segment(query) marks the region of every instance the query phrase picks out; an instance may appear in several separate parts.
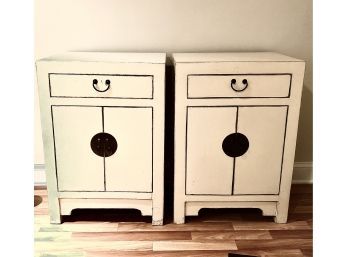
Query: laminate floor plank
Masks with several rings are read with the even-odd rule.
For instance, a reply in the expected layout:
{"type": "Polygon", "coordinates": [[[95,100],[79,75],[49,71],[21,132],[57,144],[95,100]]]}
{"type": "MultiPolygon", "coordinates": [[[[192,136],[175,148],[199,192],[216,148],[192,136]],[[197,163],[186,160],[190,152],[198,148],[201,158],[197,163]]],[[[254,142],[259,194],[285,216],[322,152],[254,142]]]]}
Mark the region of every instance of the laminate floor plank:
{"type": "Polygon", "coordinates": [[[272,217],[264,217],[259,209],[202,209],[198,216],[186,217],[187,224],[178,225],[172,224],[172,213],[167,212],[172,208],[165,208],[165,226],[151,226],[151,217],[147,216],[143,217],[137,210],[74,210],[72,216],[63,216],[63,224],[50,224],[47,192],[44,186],[35,190],[34,225],[35,257],[109,257],[113,256],[126,257],[132,256],[167,257],[227,257],[229,252],[254,255],[261,257],[308,257],[313,256],[313,248],[312,244],[313,228],[312,185],[293,185],[291,193],[288,222],[287,224],[275,224],[272,217]]]}
{"type": "Polygon", "coordinates": [[[118,223],[106,222],[96,222],[92,223],[73,223],[53,224],[49,224],[45,225],[41,224],[39,231],[40,232],[113,232],[118,231],[118,223]]]}
{"type": "Polygon", "coordinates": [[[304,257],[312,257],[313,255],[313,249],[303,249],[301,250],[304,257]]]}
{"type": "Polygon", "coordinates": [[[265,231],[259,230],[261,231],[238,231],[224,232],[216,231],[192,232],[192,239],[195,240],[238,240],[236,239],[243,240],[247,240],[268,239],[272,239],[272,237],[269,231],[265,231]]]}
{"type": "Polygon", "coordinates": [[[85,252],[81,250],[82,251],[57,251],[39,252],[35,252],[34,257],[86,257],[86,253],[85,252]]]}
{"type": "Polygon", "coordinates": [[[233,230],[233,227],[231,222],[218,222],[220,223],[214,222],[194,222],[196,223],[190,222],[186,222],[188,223],[178,225],[173,223],[164,225],[165,226],[152,226],[151,223],[120,223],[118,229],[119,227],[119,231],[201,231],[218,230],[222,231],[227,230],[233,230]]]}
{"type": "Polygon", "coordinates": [[[82,240],[95,240],[96,237],[100,241],[154,241],[177,240],[191,240],[191,232],[171,231],[165,231],[161,232],[153,231],[149,231],[145,232],[72,232],[72,239],[81,241],[82,240]]]}
{"type": "Polygon", "coordinates": [[[312,249],[312,239],[273,239],[269,240],[236,240],[236,245],[237,243],[238,250],[253,249],[312,249]]]}
{"type": "Polygon", "coordinates": [[[35,247],[36,251],[40,252],[59,251],[72,251],[101,250],[139,250],[141,251],[152,250],[153,243],[149,241],[99,241],[96,237],[95,241],[70,241],[69,243],[65,242],[35,242],[35,247]]]}
{"type": "MultiPolygon", "coordinates": [[[[204,251],[113,251],[101,252],[86,251],[85,256],[86,257],[116,257],[114,256],[121,257],[145,257],[143,256],[150,257],[213,257],[227,257],[229,251],[213,251],[208,250],[204,251]]],[[[293,256],[296,257],[298,256],[293,256]]]]}
{"type": "Polygon", "coordinates": [[[242,255],[243,254],[255,256],[264,257],[303,257],[303,254],[301,250],[299,249],[284,249],[280,250],[246,250],[240,251],[242,255]]]}
{"type": "Polygon", "coordinates": [[[302,230],[306,230],[310,229],[310,227],[306,221],[298,221],[290,222],[283,224],[279,224],[272,222],[264,222],[260,221],[262,222],[237,222],[233,223],[233,226],[235,230],[302,230]]]}
{"type": "Polygon", "coordinates": [[[269,231],[270,234],[273,239],[312,239],[313,237],[313,231],[311,230],[273,230],[269,231]]]}
{"type": "Polygon", "coordinates": [[[72,232],[36,232],[34,236],[35,243],[36,242],[58,242],[63,241],[67,242],[71,240],[72,240],[72,232]]]}
{"type": "Polygon", "coordinates": [[[153,242],[153,251],[182,251],[203,250],[237,250],[236,242],[233,240],[215,240],[217,241],[209,240],[188,240],[184,241],[157,241],[153,242]]]}

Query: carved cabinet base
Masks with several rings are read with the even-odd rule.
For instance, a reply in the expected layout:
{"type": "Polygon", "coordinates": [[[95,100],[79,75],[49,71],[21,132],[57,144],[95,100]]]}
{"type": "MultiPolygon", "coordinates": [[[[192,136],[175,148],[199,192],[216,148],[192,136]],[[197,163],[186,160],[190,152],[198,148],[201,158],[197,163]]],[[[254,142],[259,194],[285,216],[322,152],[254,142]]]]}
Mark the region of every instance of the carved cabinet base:
{"type": "Polygon", "coordinates": [[[185,216],[197,215],[201,208],[259,208],[265,216],[274,216],[276,222],[283,223],[287,221],[288,204],[293,168],[300,105],[305,62],[275,53],[179,53],[173,55],[175,66],[175,174],[174,197],[174,221],[179,224],[185,222],[185,216]]]}
{"type": "Polygon", "coordinates": [[[163,221],[164,127],[164,96],[165,54],[127,53],[84,53],[80,52],[51,57],[37,61],[37,69],[44,148],[50,214],[52,223],[61,223],[61,215],[70,215],[73,209],[82,208],[98,208],[102,209],[119,208],[129,208],[141,210],[142,215],[152,215],[154,225],[161,225],[163,221]]]}

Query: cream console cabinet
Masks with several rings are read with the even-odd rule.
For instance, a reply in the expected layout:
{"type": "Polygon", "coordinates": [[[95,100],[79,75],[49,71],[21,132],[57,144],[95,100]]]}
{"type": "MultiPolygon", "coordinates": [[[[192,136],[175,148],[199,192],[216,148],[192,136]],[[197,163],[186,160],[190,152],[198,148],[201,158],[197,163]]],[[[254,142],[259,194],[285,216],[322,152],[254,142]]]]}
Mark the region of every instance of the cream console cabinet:
{"type": "Polygon", "coordinates": [[[277,223],[285,223],[287,219],[289,198],[292,176],[305,63],[303,61],[275,53],[260,53],[178,53],[173,55],[175,66],[175,168],[174,220],[176,224],[185,223],[185,216],[198,215],[200,208],[260,208],[265,216],[274,216],[277,223]]]}
{"type": "Polygon", "coordinates": [[[49,204],[51,223],[61,223],[61,215],[69,215],[74,208],[130,208],[139,209],[143,215],[152,215],[152,224],[161,225],[163,221],[163,180],[164,158],[164,100],[165,63],[166,55],[161,53],[91,53],[75,52],[43,59],[36,61],[41,114],[49,204]]]}

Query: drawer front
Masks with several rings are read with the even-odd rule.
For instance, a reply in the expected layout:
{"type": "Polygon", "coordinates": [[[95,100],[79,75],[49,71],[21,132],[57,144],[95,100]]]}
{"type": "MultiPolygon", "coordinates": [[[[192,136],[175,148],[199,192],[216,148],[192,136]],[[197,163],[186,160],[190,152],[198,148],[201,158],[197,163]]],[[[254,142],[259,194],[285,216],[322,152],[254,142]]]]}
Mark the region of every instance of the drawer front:
{"type": "Polygon", "coordinates": [[[224,74],[202,75],[188,75],[188,80],[187,97],[190,98],[286,98],[290,97],[291,85],[291,74],[224,74]]]}
{"type": "Polygon", "coordinates": [[[123,75],[83,74],[61,74],[49,73],[50,95],[52,97],[62,97],[85,98],[119,98],[142,99],[153,99],[153,75],[123,75]]]}

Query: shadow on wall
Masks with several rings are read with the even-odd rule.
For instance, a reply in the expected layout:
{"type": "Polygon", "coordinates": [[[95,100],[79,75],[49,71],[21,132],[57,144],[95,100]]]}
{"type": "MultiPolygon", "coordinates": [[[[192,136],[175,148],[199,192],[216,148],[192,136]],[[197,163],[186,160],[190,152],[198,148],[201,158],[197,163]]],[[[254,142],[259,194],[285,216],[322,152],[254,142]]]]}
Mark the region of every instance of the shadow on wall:
{"type": "MultiPolygon", "coordinates": [[[[164,156],[165,154],[164,167],[164,195],[164,209],[167,210],[164,215],[168,215],[172,216],[173,210],[173,204],[174,182],[174,111],[175,93],[175,89],[174,82],[175,84],[174,66],[171,64],[166,64],[166,72],[165,76],[166,80],[165,97],[165,149],[164,156]]],[[[164,217],[165,219],[167,218],[171,219],[173,217],[164,217]]]]}
{"type": "Polygon", "coordinates": [[[297,137],[297,143],[295,160],[298,162],[305,162],[313,159],[313,140],[312,136],[313,124],[313,92],[311,91],[304,85],[302,94],[301,105],[298,134],[297,137]],[[307,156],[307,160],[301,160],[300,157],[307,156]],[[303,142],[307,142],[304,145],[303,142]]]}

